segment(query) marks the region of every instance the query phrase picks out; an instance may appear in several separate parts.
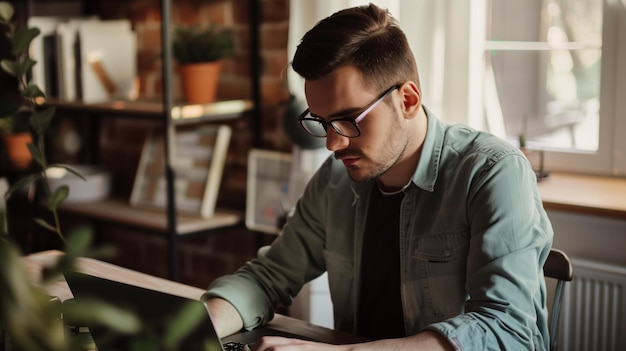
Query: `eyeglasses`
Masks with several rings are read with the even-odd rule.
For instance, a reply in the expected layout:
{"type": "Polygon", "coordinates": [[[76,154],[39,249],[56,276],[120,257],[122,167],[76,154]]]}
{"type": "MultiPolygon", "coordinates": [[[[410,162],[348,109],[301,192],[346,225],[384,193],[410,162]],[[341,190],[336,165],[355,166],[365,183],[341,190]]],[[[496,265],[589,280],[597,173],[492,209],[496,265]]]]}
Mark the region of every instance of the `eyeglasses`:
{"type": "Polygon", "coordinates": [[[350,138],[354,138],[360,136],[361,132],[358,123],[362,121],[369,112],[370,112],[388,96],[392,92],[399,88],[401,85],[394,85],[381,94],[375,101],[364,109],[356,118],[346,117],[342,117],[330,120],[328,122],[319,117],[312,116],[308,107],[298,118],[298,119],[303,128],[311,135],[317,137],[327,137],[327,129],[329,125],[340,135],[350,138]]]}

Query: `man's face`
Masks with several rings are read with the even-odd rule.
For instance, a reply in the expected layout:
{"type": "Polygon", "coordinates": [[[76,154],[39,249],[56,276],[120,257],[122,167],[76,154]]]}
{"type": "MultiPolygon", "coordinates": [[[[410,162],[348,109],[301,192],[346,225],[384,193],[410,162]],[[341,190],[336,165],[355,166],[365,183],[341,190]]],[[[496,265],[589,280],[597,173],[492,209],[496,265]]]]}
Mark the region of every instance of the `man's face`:
{"type": "MultiPolygon", "coordinates": [[[[328,125],[326,145],[327,149],[334,152],[335,157],[343,162],[351,178],[356,181],[366,181],[380,176],[396,164],[404,155],[407,146],[408,134],[403,117],[399,110],[398,90],[394,90],[379,104],[366,115],[358,124],[361,134],[355,138],[348,138],[337,133],[332,127],[328,125]]],[[[379,98],[382,92],[364,90],[360,74],[353,66],[346,66],[336,70],[324,78],[305,82],[305,91],[309,108],[312,115],[323,119],[327,122],[338,118],[355,117],[367,107],[379,98]]]]}

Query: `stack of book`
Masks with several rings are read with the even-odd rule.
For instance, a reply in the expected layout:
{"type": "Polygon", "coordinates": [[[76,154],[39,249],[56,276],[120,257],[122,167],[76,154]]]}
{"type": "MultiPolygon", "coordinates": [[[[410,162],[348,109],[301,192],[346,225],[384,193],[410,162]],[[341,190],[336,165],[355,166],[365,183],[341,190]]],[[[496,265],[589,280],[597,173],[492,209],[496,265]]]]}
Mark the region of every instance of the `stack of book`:
{"type": "Polygon", "coordinates": [[[81,101],[85,103],[96,103],[119,99],[129,100],[136,98],[137,54],[136,36],[129,20],[101,20],[96,17],[72,18],[45,16],[33,16],[28,19],[28,26],[40,28],[41,34],[31,43],[31,55],[34,60],[42,64],[35,65],[33,72],[33,81],[43,89],[47,96],[68,101],[81,101]]]}

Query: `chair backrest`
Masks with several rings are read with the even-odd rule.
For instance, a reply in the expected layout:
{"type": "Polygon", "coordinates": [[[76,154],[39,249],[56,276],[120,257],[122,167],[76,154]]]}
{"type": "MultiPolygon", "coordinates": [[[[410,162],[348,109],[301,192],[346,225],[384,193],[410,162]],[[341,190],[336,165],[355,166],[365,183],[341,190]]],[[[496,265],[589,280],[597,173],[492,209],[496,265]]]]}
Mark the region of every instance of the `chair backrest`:
{"type": "Polygon", "coordinates": [[[550,345],[550,350],[555,351],[557,348],[557,332],[559,321],[563,293],[566,282],[572,281],[573,275],[573,267],[570,259],[566,253],[561,250],[552,248],[544,265],[544,273],[545,277],[556,279],[557,283],[552,309],[550,313],[549,329],[550,345]]]}

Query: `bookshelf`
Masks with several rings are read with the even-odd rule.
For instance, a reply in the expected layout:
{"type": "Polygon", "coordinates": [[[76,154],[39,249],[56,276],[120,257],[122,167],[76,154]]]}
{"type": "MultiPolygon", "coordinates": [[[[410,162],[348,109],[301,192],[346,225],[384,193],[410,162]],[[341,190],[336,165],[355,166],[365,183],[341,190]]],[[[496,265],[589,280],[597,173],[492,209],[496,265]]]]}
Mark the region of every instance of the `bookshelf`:
{"type": "MultiPolygon", "coordinates": [[[[167,221],[163,211],[144,208],[138,208],[130,205],[127,199],[117,198],[113,198],[93,203],[75,204],[66,204],[62,205],[62,211],[76,216],[80,216],[99,221],[105,221],[114,222],[125,225],[142,228],[157,234],[164,234],[169,230],[167,221]]],[[[213,230],[240,224],[242,220],[242,213],[238,211],[229,209],[221,209],[216,211],[211,218],[204,218],[199,216],[180,213],[177,214],[177,223],[175,233],[179,236],[203,234],[213,230]]]]}
{"type": "MultiPolygon", "coordinates": [[[[165,113],[162,101],[114,101],[99,103],[86,104],[74,101],[64,101],[56,99],[51,99],[45,102],[45,106],[54,106],[57,110],[61,112],[90,114],[108,116],[117,116],[125,118],[141,118],[159,121],[165,113]]],[[[230,100],[226,101],[219,101],[214,103],[201,105],[194,105],[176,104],[172,106],[170,114],[171,118],[171,124],[178,125],[207,122],[218,122],[232,119],[241,118],[245,113],[249,113],[253,111],[254,104],[252,100],[230,100]]]]}
{"type": "MultiPolygon", "coordinates": [[[[166,204],[163,210],[133,207],[128,198],[111,198],[100,202],[81,204],[63,204],[60,209],[64,213],[85,218],[94,222],[105,221],[134,227],[166,236],[168,243],[168,263],[171,280],[178,280],[178,241],[185,236],[217,233],[222,228],[243,224],[244,215],[242,211],[220,208],[219,203],[210,219],[177,211],[174,183],[176,178],[170,157],[170,139],[173,131],[178,127],[199,124],[216,123],[245,118],[250,118],[252,146],[260,145],[260,68],[259,40],[260,4],[258,0],[247,0],[249,30],[247,43],[249,47],[250,99],[222,101],[204,105],[187,105],[175,103],[172,90],[173,60],[170,50],[165,50],[161,55],[163,84],[162,101],[113,101],[102,103],[91,103],[73,102],[50,99],[44,104],[56,107],[57,112],[75,116],[88,125],[90,144],[87,148],[92,150],[87,153],[97,163],[97,154],[93,149],[98,147],[97,142],[98,124],[102,118],[140,119],[153,121],[162,127],[164,144],[164,175],[166,182],[166,204]]],[[[170,47],[172,0],[153,0],[160,4],[161,40],[165,47],[170,47]]],[[[24,6],[25,20],[32,15],[34,7],[47,5],[47,0],[29,0],[24,6]]],[[[59,2],[81,3],[84,12],[92,14],[96,7],[93,0],[59,0],[59,2]]]]}

